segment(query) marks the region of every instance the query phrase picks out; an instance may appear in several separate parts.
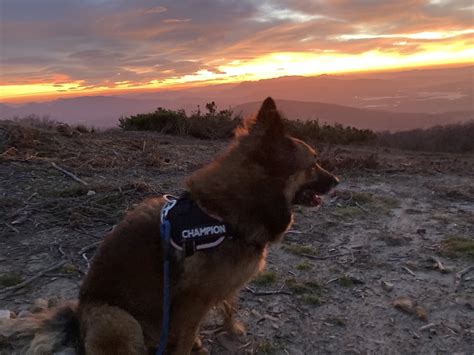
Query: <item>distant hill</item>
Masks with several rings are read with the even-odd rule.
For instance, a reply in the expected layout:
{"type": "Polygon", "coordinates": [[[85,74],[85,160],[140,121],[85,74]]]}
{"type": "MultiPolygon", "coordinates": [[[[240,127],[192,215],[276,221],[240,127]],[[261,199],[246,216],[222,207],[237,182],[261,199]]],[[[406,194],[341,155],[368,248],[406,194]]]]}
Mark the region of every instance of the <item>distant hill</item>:
{"type": "Polygon", "coordinates": [[[401,71],[395,72],[347,74],[341,75],[323,75],[311,77],[291,76],[249,82],[213,85],[184,89],[135,92],[118,96],[91,96],[61,99],[45,102],[16,105],[5,103],[0,105],[0,118],[22,117],[29,114],[48,115],[53,119],[69,123],[81,123],[98,127],[111,127],[116,125],[120,116],[149,112],[161,107],[172,109],[183,108],[189,113],[200,105],[202,109],[207,102],[215,101],[219,109],[234,107],[247,113],[256,110],[259,102],[268,96],[282,99],[282,104],[289,117],[316,118],[330,122],[339,122],[365,128],[398,130],[425,127],[437,124],[447,124],[473,119],[474,107],[474,66],[401,71]]]}
{"type": "MultiPolygon", "coordinates": [[[[336,123],[353,126],[357,128],[369,128],[378,131],[390,130],[391,131],[396,131],[430,127],[436,125],[469,121],[474,119],[474,114],[471,112],[449,112],[437,114],[409,113],[387,112],[389,111],[363,109],[345,106],[315,102],[304,102],[288,100],[276,99],[277,108],[289,119],[313,120],[318,119],[322,123],[326,122],[331,124],[336,123]]],[[[234,113],[241,113],[245,116],[250,115],[256,112],[261,102],[250,102],[233,107],[234,113]]]]}

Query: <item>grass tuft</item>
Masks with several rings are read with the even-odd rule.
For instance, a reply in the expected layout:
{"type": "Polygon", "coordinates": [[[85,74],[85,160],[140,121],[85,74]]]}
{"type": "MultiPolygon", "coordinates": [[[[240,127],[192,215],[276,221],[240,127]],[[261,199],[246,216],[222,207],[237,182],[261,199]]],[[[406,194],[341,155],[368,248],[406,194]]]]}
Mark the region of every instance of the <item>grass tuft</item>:
{"type": "Polygon", "coordinates": [[[307,271],[312,269],[312,264],[306,261],[302,262],[297,265],[296,264],[296,269],[302,271],[307,271]]]}
{"type": "Polygon", "coordinates": [[[23,277],[21,275],[14,273],[7,273],[9,274],[4,274],[0,275],[0,286],[5,287],[9,287],[14,286],[22,282],[23,281],[23,277]]]}
{"type": "Polygon", "coordinates": [[[290,244],[286,244],[282,246],[283,250],[284,250],[296,255],[302,255],[306,254],[313,255],[317,255],[317,253],[312,246],[306,245],[290,244]]]}
{"type": "Polygon", "coordinates": [[[275,283],[277,279],[277,276],[275,272],[271,271],[267,271],[259,274],[256,277],[253,281],[254,284],[260,286],[269,286],[275,283]]]}
{"type": "Polygon", "coordinates": [[[339,284],[343,287],[351,287],[353,284],[353,282],[351,278],[345,275],[341,276],[338,279],[339,284]]]}
{"type": "Polygon", "coordinates": [[[441,244],[441,248],[440,253],[450,257],[466,257],[474,260],[474,240],[459,236],[448,236],[441,244]]]}

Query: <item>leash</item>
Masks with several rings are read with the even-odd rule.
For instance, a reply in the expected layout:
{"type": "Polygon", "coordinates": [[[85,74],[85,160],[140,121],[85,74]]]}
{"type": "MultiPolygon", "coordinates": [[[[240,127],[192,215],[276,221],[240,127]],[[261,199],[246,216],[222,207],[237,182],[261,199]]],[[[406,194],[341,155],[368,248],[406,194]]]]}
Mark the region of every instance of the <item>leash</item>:
{"type": "Polygon", "coordinates": [[[163,207],[161,213],[161,222],[160,226],[161,244],[164,258],[163,259],[163,304],[162,325],[159,343],[159,345],[156,351],[156,355],[163,355],[165,352],[168,338],[170,317],[170,272],[169,268],[170,260],[169,262],[170,247],[170,223],[167,217],[168,212],[173,208],[177,201],[173,196],[169,195],[163,196],[167,203],[163,207]]]}
{"type": "Polygon", "coordinates": [[[185,194],[178,198],[171,195],[163,195],[166,202],[162,208],[160,224],[161,243],[163,255],[163,286],[162,325],[159,343],[155,355],[162,355],[165,353],[168,337],[170,322],[170,257],[171,249],[174,248],[183,253],[185,257],[191,256],[197,251],[214,248],[224,241],[226,237],[233,238],[228,234],[232,229],[220,220],[214,217],[209,215],[190,199],[189,194],[185,194]],[[170,229],[173,222],[173,231],[170,229]],[[170,215],[170,211],[174,208],[173,212],[170,215]]]}

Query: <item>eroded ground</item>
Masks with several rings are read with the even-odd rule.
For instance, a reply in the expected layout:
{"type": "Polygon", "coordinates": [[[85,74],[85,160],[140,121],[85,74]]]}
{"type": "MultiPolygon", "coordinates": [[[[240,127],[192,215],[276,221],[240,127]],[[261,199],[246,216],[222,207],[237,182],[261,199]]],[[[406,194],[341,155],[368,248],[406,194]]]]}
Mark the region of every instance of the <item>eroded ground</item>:
{"type": "MultiPolygon", "coordinates": [[[[379,166],[375,168],[339,169],[342,182],[320,209],[295,208],[295,224],[282,243],[271,248],[265,273],[241,292],[238,316],[247,326],[247,335],[234,339],[219,331],[219,320],[212,314],[201,329],[205,346],[214,354],[244,353],[323,354],[472,353],[474,348],[474,272],[469,271],[474,262],[474,157],[448,154],[406,153],[391,150],[345,147],[337,149],[340,156],[366,156],[376,154],[379,166]]],[[[43,299],[54,305],[56,298],[74,299],[98,241],[134,204],[147,197],[163,193],[179,193],[186,175],[211,159],[227,143],[173,137],[150,133],[112,132],[66,136],[51,132],[39,132],[3,127],[0,133],[3,154],[0,163],[0,310],[10,310],[15,317],[41,307],[43,299]],[[74,174],[89,185],[79,183],[52,166],[52,162],[74,174]]]]}

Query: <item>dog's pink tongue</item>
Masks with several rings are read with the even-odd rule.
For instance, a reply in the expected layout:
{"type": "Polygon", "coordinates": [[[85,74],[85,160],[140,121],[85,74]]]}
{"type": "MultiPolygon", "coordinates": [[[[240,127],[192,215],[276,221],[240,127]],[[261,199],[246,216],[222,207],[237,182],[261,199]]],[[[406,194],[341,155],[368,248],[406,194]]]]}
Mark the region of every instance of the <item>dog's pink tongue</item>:
{"type": "Polygon", "coordinates": [[[322,200],[320,196],[316,194],[315,193],[312,197],[311,205],[314,206],[319,206],[322,202],[322,200]]]}

